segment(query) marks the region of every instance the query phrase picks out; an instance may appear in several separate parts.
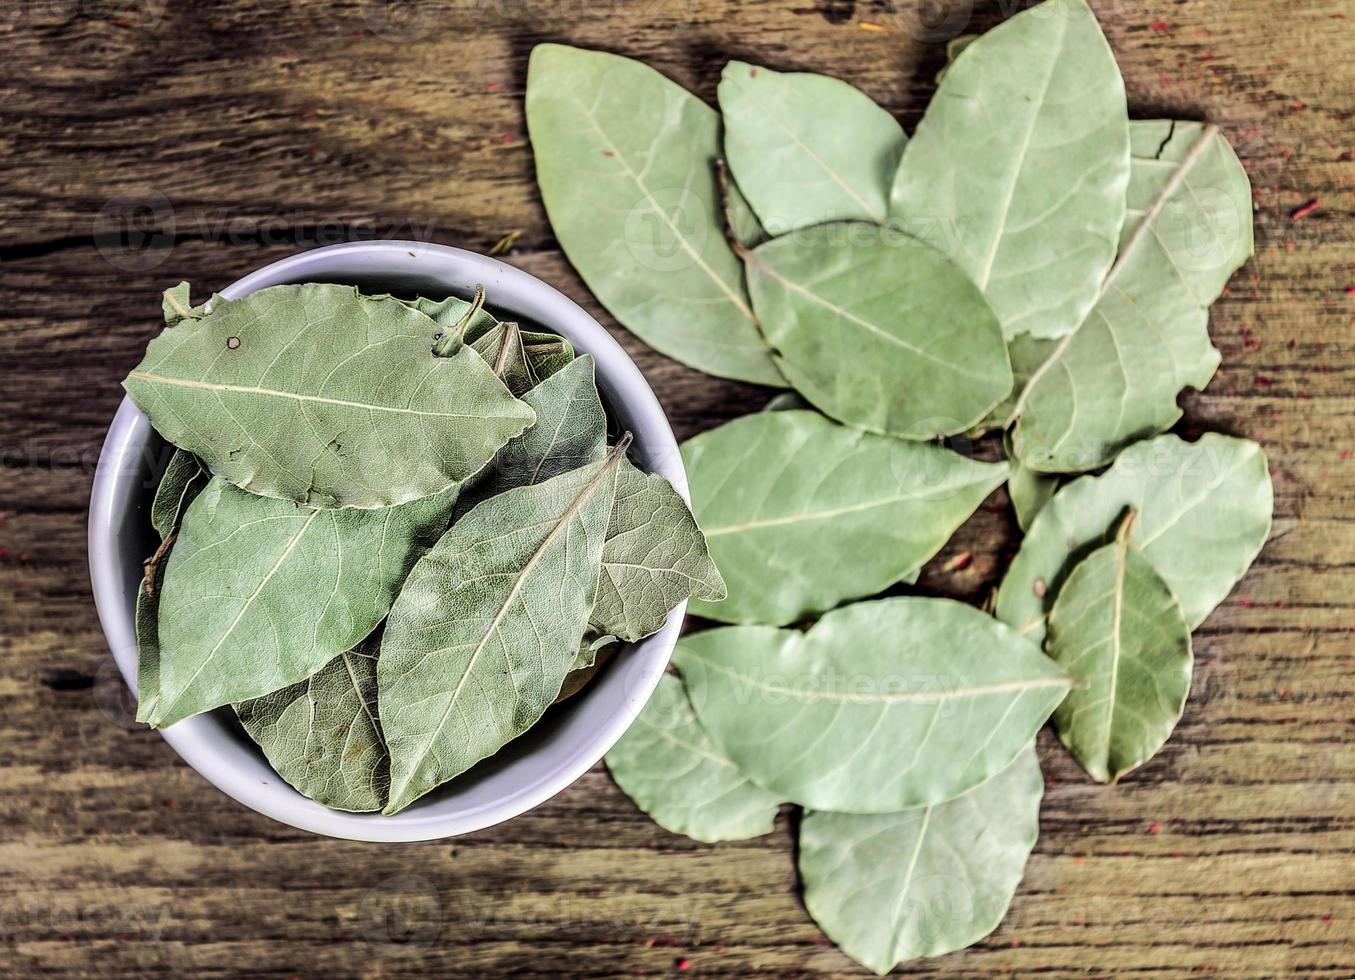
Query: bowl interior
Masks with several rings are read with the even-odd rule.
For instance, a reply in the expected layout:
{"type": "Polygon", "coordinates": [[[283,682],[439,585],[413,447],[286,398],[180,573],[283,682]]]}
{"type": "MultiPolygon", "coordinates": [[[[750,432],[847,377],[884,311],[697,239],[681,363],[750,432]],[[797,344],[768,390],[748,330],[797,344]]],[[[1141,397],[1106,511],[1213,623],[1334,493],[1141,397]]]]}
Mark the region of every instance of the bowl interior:
{"type": "MultiPolygon", "coordinates": [[[[228,708],[193,717],[161,731],[164,737],[195,768],[230,796],[262,813],[307,831],[360,840],[422,840],[466,833],[508,819],[554,795],[595,764],[634,719],[654,689],[672,653],[686,604],[673,610],[663,631],[622,651],[579,695],[549,710],[537,725],[493,756],[393,817],[335,812],[304,797],[279,778],[228,708]]],[[[367,292],[439,298],[451,294],[469,297],[477,283],[485,285],[490,308],[563,335],[596,360],[599,389],[615,427],[633,432],[632,459],[643,468],[663,474],[686,496],[686,483],[675,441],[659,405],[638,370],[611,337],[583,309],[534,277],[491,259],[457,249],[406,242],[378,242],[336,246],[297,255],[257,271],[220,292],[229,299],[282,283],[331,282],[355,285],[367,292]]],[[[100,617],[122,675],[135,690],[136,658],[133,616],[142,563],[159,542],[149,522],[150,501],[172,450],[128,399],[124,399],[109,431],[96,473],[90,519],[91,574],[100,617]]]]}

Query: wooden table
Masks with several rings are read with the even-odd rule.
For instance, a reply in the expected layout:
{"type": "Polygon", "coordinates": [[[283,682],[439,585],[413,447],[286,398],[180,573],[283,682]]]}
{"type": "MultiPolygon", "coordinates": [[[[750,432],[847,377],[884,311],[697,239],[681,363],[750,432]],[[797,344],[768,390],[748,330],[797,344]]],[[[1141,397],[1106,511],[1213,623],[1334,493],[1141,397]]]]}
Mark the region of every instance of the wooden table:
{"type": "MultiPolygon", "coordinates": [[[[88,593],[84,521],[93,465],[123,377],[159,326],[159,289],[186,278],[203,294],[294,250],[353,238],[406,237],[487,250],[505,233],[521,232],[509,261],[563,287],[617,333],[660,395],[681,438],[763,405],[768,392],[699,375],[648,350],[605,316],[561,256],[537,197],[521,108],[527,56],[537,41],[559,40],[637,55],[713,100],[719,69],[729,57],[843,76],[915,126],[953,35],[988,28],[1016,4],[986,0],[920,8],[910,0],[450,0],[418,10],[381,3],[8,0],[0,15],[0,365],[0,649],[0,970],[7,975],[531,976],[545,974],[862,975],[818,933],[797,899],[791,815],[762,840],[710,847],[665,833],[635,809],[599,767],[551,802],[505,825],[459,840],[387,847],[339,842],[294,831],[235,804],[183,764],[156,733],[130,723],[88,593]]],[[[1206,393],[1188,396],[1184,432],[1217,429],[1258,439],[1270,457],[1276,490],[1275,534],[1251,572],[1197,634],[1195,686],[1181,726],[1159,757],[1113,789],[1093,785],[1049,737],[1040,742],[1048,782],[1040,841],[1006,922],[976,948],[910,967],[919,974],[1350,976],[1355,973],[1355,313],[1351,132],[1355,85],[1355,11],[1338,0],[1293,5],[1252,0],[1094,2],[1126,78],[1133,113],[1216,120],[1233,142],[1255,185],[1257,250],[1211,315],[1224,364],[1206,393]]],[[[929,569],[924,586],[978,602],[993,588],[1016,534],[999,492],[929,569]]]]}

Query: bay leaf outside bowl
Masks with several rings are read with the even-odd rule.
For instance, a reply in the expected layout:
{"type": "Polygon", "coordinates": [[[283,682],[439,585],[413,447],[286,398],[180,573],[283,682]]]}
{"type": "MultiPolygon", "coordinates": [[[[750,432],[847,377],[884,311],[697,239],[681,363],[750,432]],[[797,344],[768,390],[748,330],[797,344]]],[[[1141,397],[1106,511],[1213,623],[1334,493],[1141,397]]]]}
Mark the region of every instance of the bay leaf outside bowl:
{"type": "MultiPolygon", "coordinates": [[[[551,709],[537,726],[492,757],[394,816],[335,812],[303,796],[278,777],[226,708],[195,716],[160,731],[188,764],[233,799],[284,824],[319,834],[360,841],[411,841],[443,838],[479,830],[514,817],[554,796],[595,765],[631,724],[656,687],[674,649],[686,606],[673,609],[662,631],[625,650],[580,695],[551,709]]],[[[485,286],[491,308],[552,329],[595,358],[599,390],[616,425],[635,434],[630,455],[641,468],[666,476],[685,497],[688,486],[675,439],[662,409],[639,370],[609,334],[583,309],[543,281],[494,259],[456,248],[404,241],[375,241],[318,248],[270,264],[219,291],[230,300],[272,285],[311,282],[353,284],[367,292],[440,298],[452,293],[468,299],[477,283],[485,286]]],[[[134,606],[143,563],[157,542],[149,523],[150,502],[170,451],[130,399],[124,398],[109,428],[94,476],[88,532],[91,581],[100,621],[120,671],[133,692],[137,686],[134,606]]]]}

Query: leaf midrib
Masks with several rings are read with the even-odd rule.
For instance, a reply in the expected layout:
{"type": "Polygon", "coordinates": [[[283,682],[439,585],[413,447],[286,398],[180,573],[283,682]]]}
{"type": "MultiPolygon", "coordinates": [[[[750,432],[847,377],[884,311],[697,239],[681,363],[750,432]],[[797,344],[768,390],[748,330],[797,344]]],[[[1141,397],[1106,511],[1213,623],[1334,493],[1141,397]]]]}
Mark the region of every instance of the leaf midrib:
{"type": "MultiPolygon", "coordinates": [[[[910,858],[893,911],[891,921],[895,923],[896,927],[901,929],[903,923],[901,915],[924,844],[929,828],[930,822],[935,806],[926,806],[923,811],[921,825],[918,830],[917,841],[910,858]]],[[[894,952],[897,961],[899,952],[896,945],[894,952]]]]}
{"type": "Polygon", "coordinates": [[[252,394],[303,402],[317,403],[376,412],[447,419],[470,420],[482,420],[486,417],[484,413],[474,414],[450,413],[375,404],[303,394],[256,386],[240,385],[179,378],[137,371],[132,371],[128,378],[145,381],[149,383],[236,394],[252,394]]]}
{"type": "Polygon", "coordinates": [[[1109,667],[1109,689],[1107,701],[1104,754],[1107,775],[1110,776],[1110,755],[1119,676],[1119,667],[1122,645],[1122,622],[1125,576],[1129,543],[1126,537],[1117,543],[1115,550],[1115,575],[1112,593],[1112,626],[1111,659],[1109,667]]]}
{"type": "Polygon", "coordinates": [[[928,360],[960,376],[987,383],[992,376],[966,370],[958,363],[946,360],[894,334],[848,309],[832,302],[826,298],[791,280],[757,259],[755,251],[748,259],[749,266],[755,266],[763,273],[774,279],[787,289],[798,293],[837,316],[874,334],[886,342],[902,348],[921,358],[928,360]]]}
{"type": "Polygon", "coordinates": [[[974,281],[980,290],[986,290],[990,280],[994,263],[1004,237],[1006,225],[1015,194],[1040,116],[1048,96],[1048,90],[1062,53],[1067,34],[1067,15],[1061,14],[1054,18],[1059,27],[1060,36],[1056,47],[1051,43],[1051,55],[1048,61],[1048,70],[1042,82],[1039,97],[1036,101],[1020,150],[1014,155],[1015,164],[1012,170],[1012,178],[1005,190],[1001,212],[983,268],[974,276],[974,281]]]}
{"type": "MultiPolygon", "coordinates": [[[[742,533],[752,530],[798,523],[822,520],[906,502],[918,502],[933,499],[937,488],[930,488],[927,493],[880,498],[846,506],[819,511],[804,512],[778,517],[749,521],[733,525],[705,529],[704,534],[707,539],[728,534],[742,533]]],[[[957,491],[981,485],[982,481],[956,485],[951,488],[957,491]]]]}
{"type": "Polygon", "coordinates": [[[161,713],[162,718],[179,703],[236,628],[268,583],[285,562],[317,516],[323,512],[317,509],[312,512],[285,547],[275,563],[260,581],[257,587],[241,606],[233,620],[213,647],[202,660],[195,671],[182,686],[178,695],[166,705],[161,713]]]}
{"type": "Polygon", "coordinates": [[[749,306],[704,259],[700,252],[695,249],[662,207],[623,153],[610,138],[594,114],[591,108],[576,100],[579,109],[606,145],[611,156],[624,170],[631,181],[642,193],[645,201],[651,206],[651,210],[667,225],[681,246],[698,266],[750,323],[756,324],[757,320],[749,306]]]}
{"type": "MultiPolygon", "coordinates": [[[[1218,133],[1218,127],[1212,124],[1204,127],[1189,151],[1183,156],[1173,173],[1163,185],[1124,245],[1102,283],[1097,299],[1088,315],[1097,312],[1101,300],[1109,290],[1141,241],[1150,236],[1150,227],[1165,206],[1166,201],[1173,194],[1208,147],[1212,138],[1218,133]]],[[[1060,362],[1064,353],[1073,340],[1081,331],[1083,323],[1078,328],[1061,339],[1048,358],[1030,376],[1006,421],[1008,428],[1018,421],[1032,392],[1040,380],[1056,362],[1060,362]]]]}
{"type": "Polygon", "coordinates": [[[884,224],[885,215],[876,211],[840,174],[831,167],[800,139],[798,133],[782,121],[778,115],[758,98],[751,85],[740,85],[741,89],[755,106],[769,119],[786,134],[791,141],[809,160],[826,174],[848,194],[876,224],[884,224]]]}
{"type": "Polygon", "coordinates": [[[939,692],[910,692],[867,694],[857,694],[838,692],[816,692],[764,682],[745,674],[740,674],[708,661],[704,662],[708,668],[765,693],[790,696],[799,702],[824,701],[831,703],[871,704],[930,704],[965,698],[969,698],[1048,687],[1070,687],[1072,682],[1069,678],[1062,676],[1039,677],[939,692]]]}
{"type": "Polygon", "coordinates": [[[454,689],[446,700],[446,704],[436,724],[431,727],[429,736],[421,749],[406,781],[407,786],[426,758],[434,741],[445,725],[478,659],[500,627],[509,609],[521,591],[532,571],[554,543],[559,534],[574,518],[578,512],[620,460],[622,451],[614,450],[610,458],[603,462],[597,475],[585,485],[523,565],[498,610],[471,653],[454,689]]]}

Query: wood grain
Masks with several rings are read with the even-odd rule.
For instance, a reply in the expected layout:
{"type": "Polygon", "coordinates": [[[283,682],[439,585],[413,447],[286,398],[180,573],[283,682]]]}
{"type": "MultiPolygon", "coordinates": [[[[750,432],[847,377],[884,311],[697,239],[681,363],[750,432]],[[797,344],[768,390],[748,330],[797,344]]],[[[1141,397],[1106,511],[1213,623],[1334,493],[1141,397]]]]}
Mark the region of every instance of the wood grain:
{"type": "MultiPolygon", "coordinates": [[[[131,717],[93,612],[85,568],[84,516],[94,461],[124,375],[158,326],[158,289],[185,277],[204,293],[295,249],[355,238],[409,237],[485,249],[510,230],[522,232],[511,261],[563,287],[613,330],[652,382],[681,438],[763,405],[767,391],[704,377],[649,351],[600,311],[560,254],[535,192],[521,108],[527,54],[542,39],[601,47],[645,59],[710,100],[725,59],[832,73],[859,85],[913,128],[927,101],[949,37],[990,27],[1022,3],[960,0],[445,0],[428,4],[13,0],[0,13],[0,454],[0,933],[4,976],[602,976],[642,974],[856,976],[862,972],[823,940],[797,899],[791,813],[764,839],[709,848],[663,832],[634,809],[598,767],[556,799],[505,825],[456,841],[381,847],[320,839],[276,824],[224,798],[131,717]]],[[[1352,215],[1355,35],[1340,0],[1294,6],[1255,0],[1093,0],[1126,77],[1132,112],[1214,120],[1234,143],[1256,189],[1257,252],[1213,311],[1211,329],[1225,361],[1206,393],[1187,395],[1183,433],[1214,429],[1259,439],[1276,476],[1276,532],[1251,573],[1197,634],[1196,682],[1181,726],[1159,757],[1114,788],[1095,787],[1047,735],[1040,749],[1049,784],[1038,847],[1007,921],[976,948],[908,968],[929,975],[1348,977],[1355,973],[1355,262],[1352,215]]],[[[1017,537],[999,492],[926,571],[924,587],[976,602],[989,594],[1017,537]]]]}

